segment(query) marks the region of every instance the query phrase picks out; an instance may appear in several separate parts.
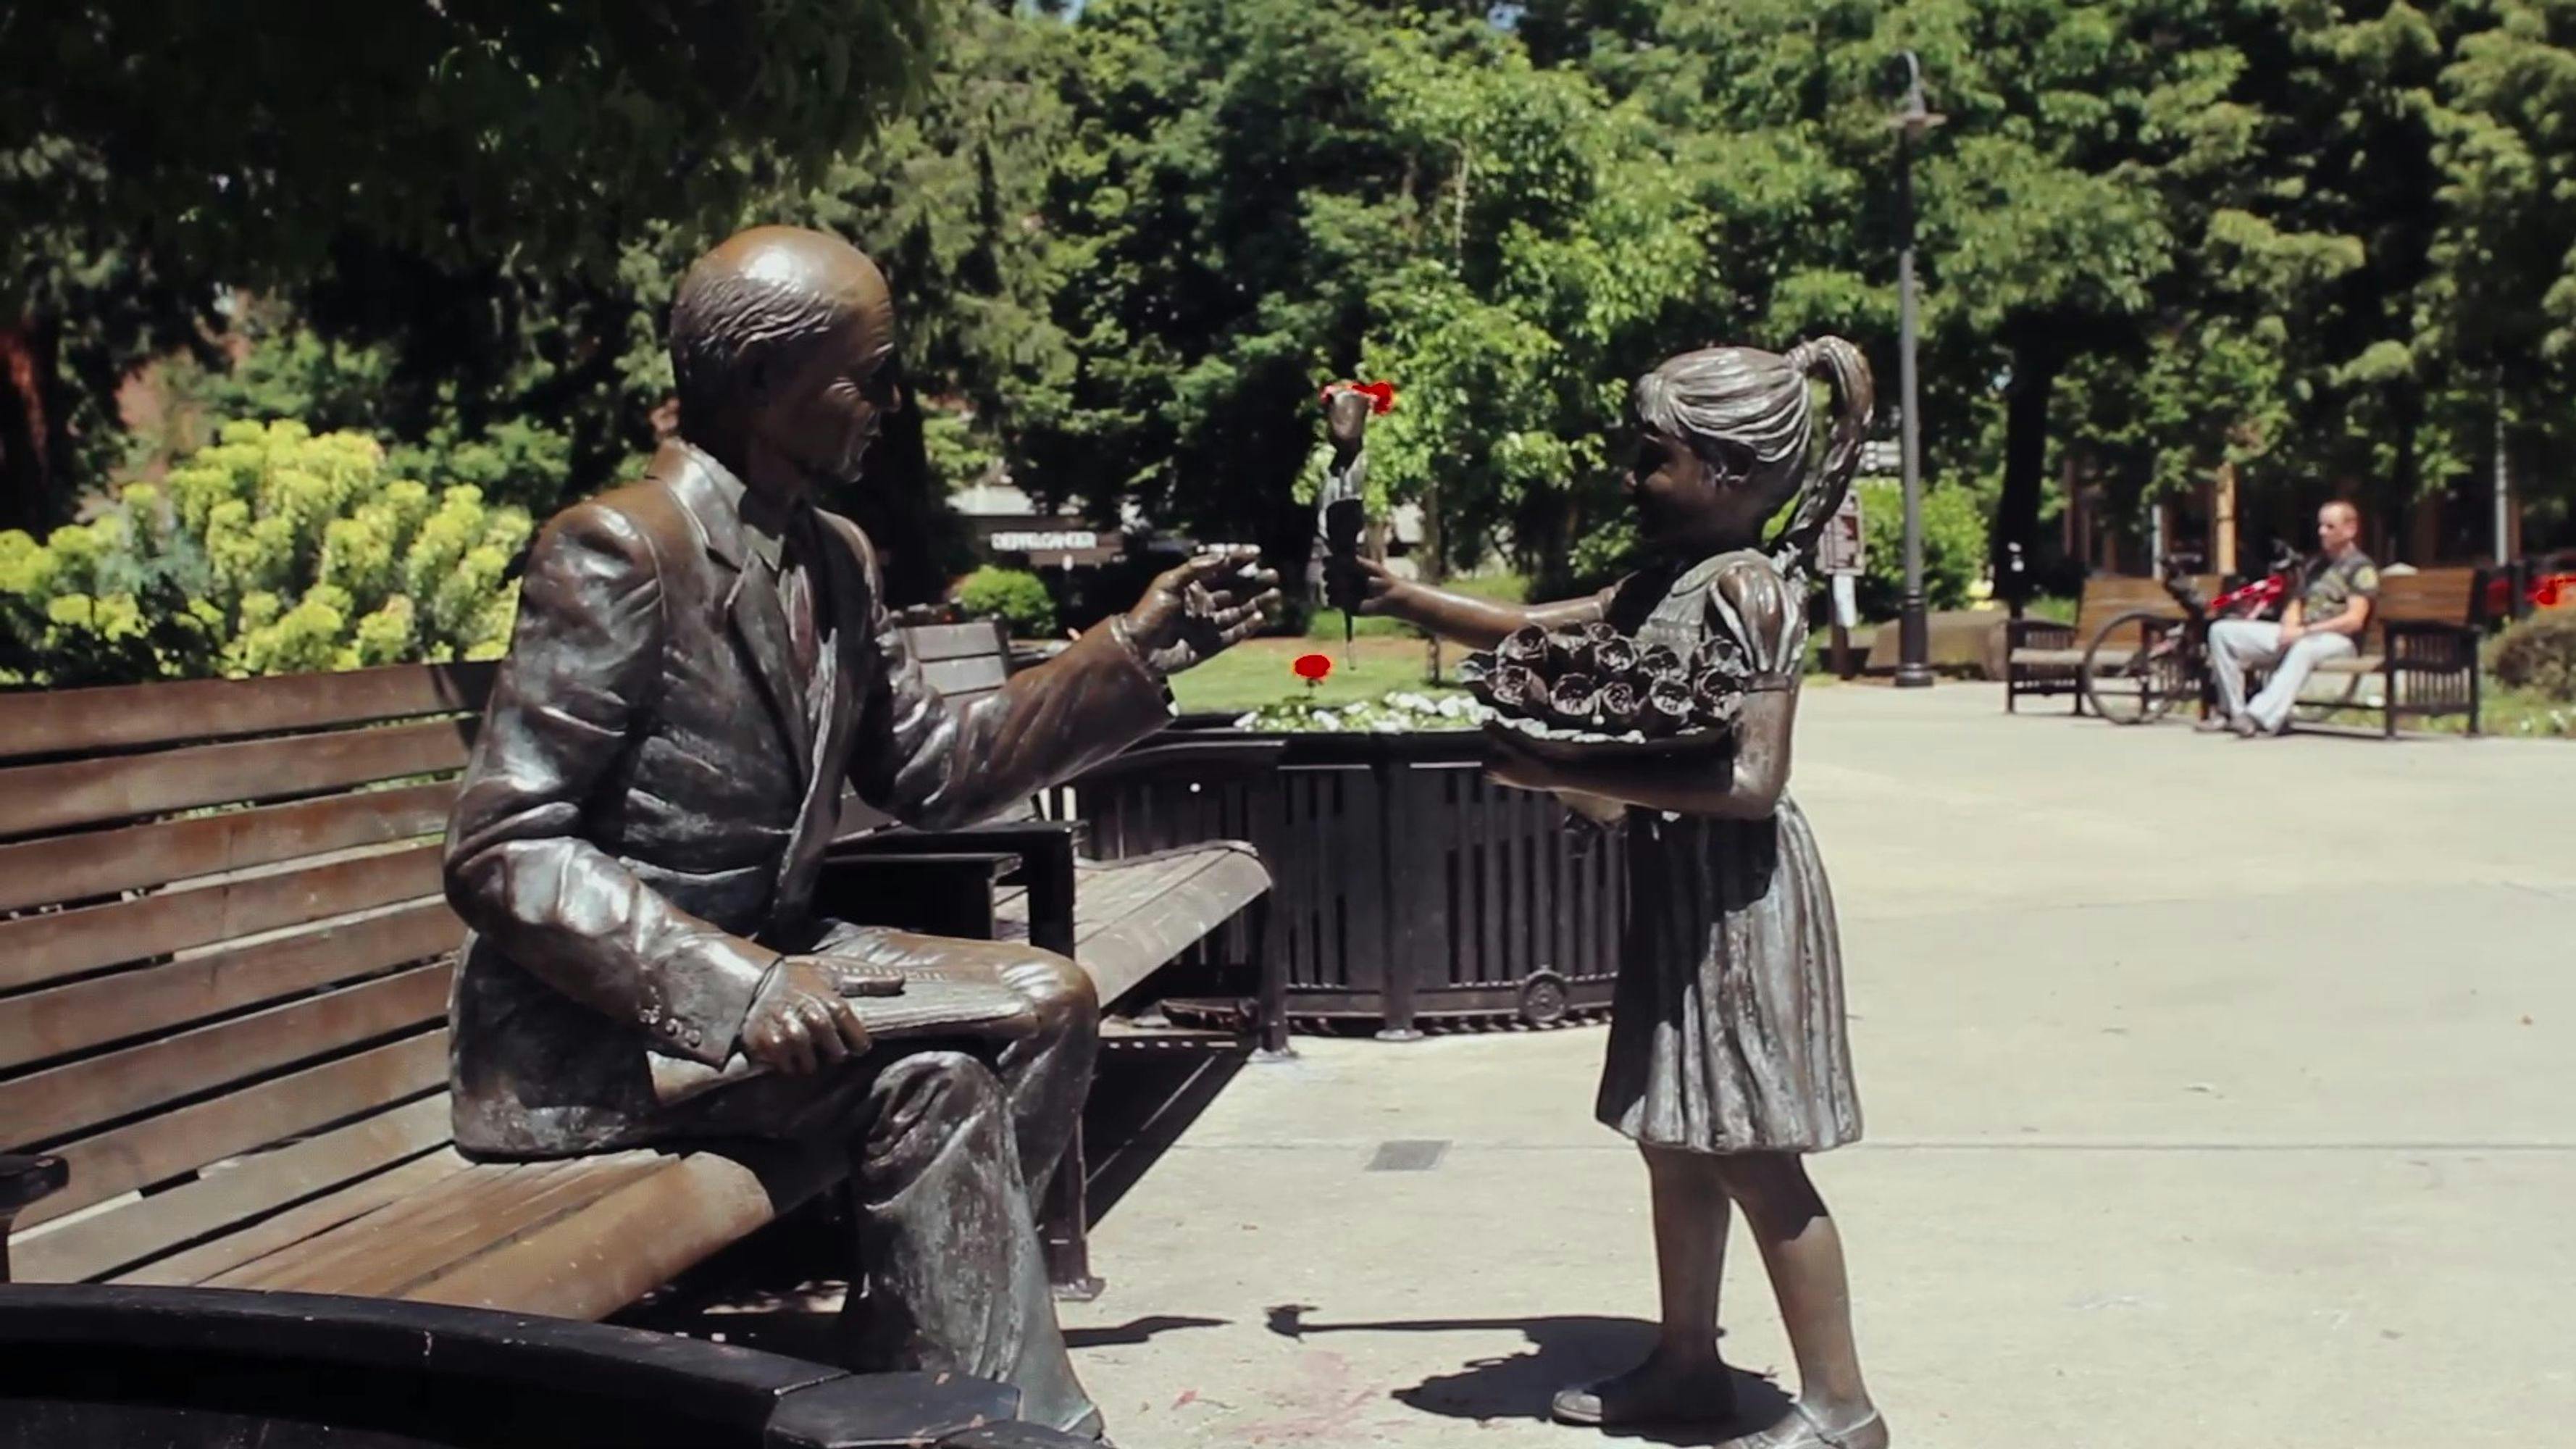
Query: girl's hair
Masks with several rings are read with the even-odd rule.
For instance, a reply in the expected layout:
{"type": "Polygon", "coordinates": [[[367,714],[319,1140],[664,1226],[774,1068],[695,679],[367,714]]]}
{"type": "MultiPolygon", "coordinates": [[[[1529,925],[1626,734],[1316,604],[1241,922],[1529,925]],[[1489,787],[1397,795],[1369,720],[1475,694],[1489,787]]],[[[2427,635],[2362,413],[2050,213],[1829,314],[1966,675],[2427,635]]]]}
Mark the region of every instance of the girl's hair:
{"type": "Polygon", "coordinates": [[[1847,493],[1874,405],[1873,381],[1864,356],[1848,341],[1830,335],[1795,345],[1785,356],[1743,347],[1708,348],[1670,358],[1640,380],[1635,393],[1641,422],[1682,442],[1721,473],[1742,475],[1740,486],[1757,490],[1768,515],[1797,495],[1798,506],[1771,548],[1784,571],[1809,572],[1821,532],[1847,493]],[[1811,472],[1806,468],[1814,429],[1809,381],[1819,376],[1831,385],[1836,407],[1822,463],[1811,472]]]}

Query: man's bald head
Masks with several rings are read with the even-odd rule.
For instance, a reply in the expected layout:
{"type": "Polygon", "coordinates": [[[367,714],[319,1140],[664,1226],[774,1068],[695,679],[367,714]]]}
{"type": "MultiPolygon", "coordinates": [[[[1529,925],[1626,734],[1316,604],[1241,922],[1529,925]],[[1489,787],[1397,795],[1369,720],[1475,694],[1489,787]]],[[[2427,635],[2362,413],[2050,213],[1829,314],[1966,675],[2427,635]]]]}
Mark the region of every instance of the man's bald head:
{"type": "Polygon", "coordinates": [[[865,254],[838,237],[798,227],[760,227],[735,235],[702,257],[682,278],[673,306],[669,338],[684,432],[735,426],[816,360],[817,350],[858,321],[859,348],[868,356],[890,352],[895,331],[890,291],[881,272],[865,254]]]}

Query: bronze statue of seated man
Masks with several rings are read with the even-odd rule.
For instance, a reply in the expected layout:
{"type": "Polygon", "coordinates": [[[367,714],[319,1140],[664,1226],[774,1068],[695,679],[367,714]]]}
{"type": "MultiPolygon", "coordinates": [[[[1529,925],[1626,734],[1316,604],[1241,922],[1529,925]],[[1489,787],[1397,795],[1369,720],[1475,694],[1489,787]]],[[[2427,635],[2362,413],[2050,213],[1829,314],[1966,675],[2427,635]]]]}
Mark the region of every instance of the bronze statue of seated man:
{"type": "Polygon", "coordinates": [[[1096,1056],[1098,1002],[1074,963],[1020,944],[945,940],[819,918],[812,897],[846,782],[876,808],[925,827],[972,822],[1118,751],[1170,717],[1164,678],[1247,636],[1276,604],[1275,579],[1241,553],[1206,554],[1159,578],[1137,605],[991,695],[959,707],[930,688],[889,618],[872,544],[854,523],[814,506],[817,486],[854,482],[883,417],[905,405],[890,374],[894,313],[884,277],[852,246],[818,232],[764,227],[730,239],[691,268],[674,299],[670,340],[682,421],[639,480],[563,511],[536,540],[522,585],[518,619],[451,821],[446,860],[447,896],[471,929],[454,995],[452,1072],[456,1143],[474,1156],[524,1160],[729,1138],[827,1140],[848,1153],[863,1296],[846,1315],[854,1368],[956,1371],[1016,1383],[1027,1419],[1096,1435],[1100,1420],[1068,1363],[1033,1227],[1033,1202],[1070,1142],[1096,1056]],[[871,1040],[867,1009],[899,980],[1009,988],[1014,1008],[919,1043],[871,1040]]]}

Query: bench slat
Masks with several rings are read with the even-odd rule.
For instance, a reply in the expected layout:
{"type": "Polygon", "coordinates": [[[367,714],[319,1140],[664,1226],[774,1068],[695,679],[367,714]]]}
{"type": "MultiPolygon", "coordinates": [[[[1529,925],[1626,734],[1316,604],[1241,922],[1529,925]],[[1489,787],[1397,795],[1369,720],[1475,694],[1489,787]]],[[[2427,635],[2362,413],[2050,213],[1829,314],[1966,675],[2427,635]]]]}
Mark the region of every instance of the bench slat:
{"type": "Polygon", "coordinates": [[[374,916],[28,994],[0,1002],[0,1070],[81,1051],[431,957],[457,949],[465,929],[442,900],[431,899],[374,916]]]}
{"type": "Polygon", "coordinates": [[[0,1083],[0,1127],[17,1145],[37,1144],[443,1017],[454,964],[440,962],[0,1083]]]}
{"type": "Polygon", "coordinates": [[[443,831],[458,785],[450,780],[60,837],[34,839],[0,847],[0,911],[84,899],[443,831]]]}
{"type": "MultiPolygon", "coordinates": [[[[1215,844],[1123,861],[1082,861],[1076,866],[1075,960],[1092,977],[1102,1003],[1113,1002],[1258,897],[1271,886],[1268,872],[1250,846],[1215,844]]],[[[1012,937],[1026,939],[1027,901],[1024,892],[997,899],[996,913],[1012,937]]]]}
{"type": "Polygon", "coordinates": [[[435,841],[407,848],[104,905],[0,921],[0,990],[20,988],[109,966],[439,894],[442,846],[435,841]]]}
{"type": "Polygon", "coordinates": [[[206,1279],[207,1287],[270,1288],[289,1283],[339,1284],[345,1267],[361,1263],[384,1244],[470,1214],[483,1203],[535,1188],[579,1165],[573,1159],[519,1164],[470,1162],[466,1170],[442,1180],[438,1188],[383,1205],[349,1227],[317,1235],[288,1253],[206,1279]]]}
{"type": "Polygon", "coordinates": [[[955,703],[969,696],[979,696],[998,690],[1008,677],[1007,662],[1001,656],[987,656],[937,661],[923,666],[925,682],[955,703]]]}
{"type": "Polygon", "coordinates": [[[724,1154],[700,1152],[665,1160],[663,1169],[630,1182],[578,1214],[563,1217],[477,1254],[406,1290],[411,1300],[588,1319],[602,1319],[814,1195],[837,1171],[833,1154],[806,1154],[772,1163],[760,1172],[724,1154]]]}
{"type": "Polygon", "coordinates": [[[197,808],[315,794],[412,775],[435,775],[462,769],[472,722],[457,719],[175,749],[144,756],[96,758],[0,769],[0,836],[17,836],[197,808]]]}
{"type": "Polygon", "coordinates": [[[28,1227],[228,1158],[441,1088],[446,1082],[447,1034],[442,1028],[52,1149],[70,1165],[69,1186],[22,1211],[19,1224],[28,1227]]]}
{"type": "Polygon", "coordinates": [[[2374,622],[2430,622],[2462,624],[2469,622],[2475,601],[2478,570],[2471,568],[2443,568],[2382,577],[2380,599],[2373,611],[2374,622]]]}
{"type": "Polygon", "coordinates": [[[238,680],[167,681],[147,684],[0,695],[0,758],[115,750],[483,709],[497,665],[486,661],[434,665],[409,665],[343,672],[238,680]]]}
{"type": "Polygon", "coordinates": [[[425,1194],[430,1210],[407,1218],[395,1232],[390,1223],[361,1234],[337,1234],[346,1241],[276,1259],[268,1271],[249,1271],[217,1277],[209,1286],[258,1288],[276,1291],[321,1291],[396,1298],[441,1270],[511,1238],[581,1209],[638,1178],[662,1170],[668,1159],[648,1152],[596,1157],[572,1162],[482,1166],[446,1179],[425,1194]]]}
{"type": "MultiPolygon", "coordinates": [[[[118,1209],[37,1236],[13,1251],[13,1274],[21,1281],[73,1282],[97,1279],[164,1253],[173,1246],[207,1235],[441,1147],[449,1138],[450,1126],[448,1101],[444,1095],[422,1099],[286,1147],[228,1163],[195,1181],[118,1209]]],[[[177,1275],[137,1276],[126,1281],[193,1282],[205,1274],[184,1266],[177,1275]]],[[[236,1254],[254,1251],[247,1241],[230,1250],[236,1254]]]]}
{"type": "Polygon", "coordinates": [[[1007,647],[996,627],[989,620],[959,624],[908,627],[902,630],[910,652],[915,659],[925,665],[937,661],[984,656],[1007,658],[1007,647]]]}
{"type": "MultiPolygon", "coordinates": [[[[295,1248],[326,1231],[415,1196],[443,1178],[474,1166],[449,1146],[361,1180],[229,1234],[189,1248],[117,1277],[114,1281],[142,1285],[195,1286],[231,1270],[295,1248]]],[[[443,1129],[448,1098],[441,1094],[397,1111],[437,1108],[443,1129]]]]}
{"type": "Polygon", "coordinates": [[[2183,618],[2182,611],[2159,581],[2149,578],[2100,575],[2086,579],[2081,597],[2075,629],[2079,647],[2089,644],[2097,633],[2119,614],[2142,608],[2173,619],[2183,618]]]}

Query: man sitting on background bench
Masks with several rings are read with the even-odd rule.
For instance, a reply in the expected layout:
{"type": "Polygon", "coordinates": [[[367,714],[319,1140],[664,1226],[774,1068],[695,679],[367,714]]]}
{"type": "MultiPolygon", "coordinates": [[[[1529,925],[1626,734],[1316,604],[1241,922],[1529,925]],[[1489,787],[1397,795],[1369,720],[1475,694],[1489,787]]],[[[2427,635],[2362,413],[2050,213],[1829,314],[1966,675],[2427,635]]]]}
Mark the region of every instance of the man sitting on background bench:
{"type": "Polygon", "coordinates": [[[2208,636],[2210,659],[2222,710],[2201,724],[2203,730],[2231,729],[2247,739],[2282,733],[2305,680],[2321,662],[2354,657],[2380,588],[2377,566],[2355,546],[2360,521],[2354,505],[2340,500],[2326,504],[2318,513],[2319,556],[2308,565],[2302,585],[2280,622],[2230,619],[2213,622],[2208,636]],[[2248,666],[2271,668],[2267,686],[2249,703],[2245,697],[2245,676],[2248,666]]]}

